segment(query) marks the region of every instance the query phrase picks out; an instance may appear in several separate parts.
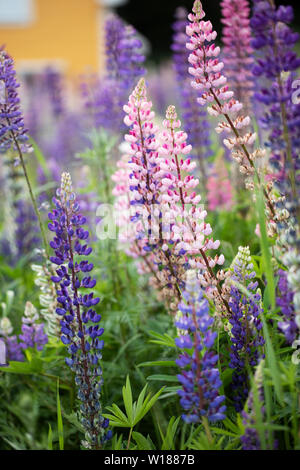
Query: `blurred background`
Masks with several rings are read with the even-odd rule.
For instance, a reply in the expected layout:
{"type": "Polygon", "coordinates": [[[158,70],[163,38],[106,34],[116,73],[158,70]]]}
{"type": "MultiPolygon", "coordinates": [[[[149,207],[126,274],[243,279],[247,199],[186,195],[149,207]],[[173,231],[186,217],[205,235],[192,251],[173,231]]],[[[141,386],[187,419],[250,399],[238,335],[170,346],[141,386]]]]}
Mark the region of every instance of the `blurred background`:
{"type": "MultiPolygon", "coordinates": [[[[29,76],[36,73],[50,65],[75,81],[80,74],[100,72],[104,70],[104,24],[106,16],[113,9],[126,21],[134,26],[142,37],[150,64],[159,64],[170,56],[170,46],[172,38],[172,25],[175,9],[179,6],[185,6],[190,11],[194,0],[152,0],[148,2],[141,0],[0,0],[0,45],[5,45],[9,53],[15,58],[18,71],[21,75],[29,76]]],[[[220,0],[204,0],[206,14],[213,22],[216,29],[220,32],[220,0]]],[[[294,27],[300,30],[300,8],[299,1],[280,0],[280,4],[293,4],[295,11],[294,27]]]]}

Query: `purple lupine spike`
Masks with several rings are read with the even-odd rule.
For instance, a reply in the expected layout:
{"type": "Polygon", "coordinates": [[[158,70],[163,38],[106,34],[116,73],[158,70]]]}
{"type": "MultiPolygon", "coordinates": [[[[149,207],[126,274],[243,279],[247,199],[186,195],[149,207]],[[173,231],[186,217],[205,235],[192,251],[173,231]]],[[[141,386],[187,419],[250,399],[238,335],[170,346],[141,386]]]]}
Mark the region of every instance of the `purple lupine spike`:
{"type": "Polygon", "coordinates": [[[58,118],[64,111],[63,93],[62,86],[62,77],[60,73],[56,70],[51,67],[47,67],[44,73],[43,80],[45,87],[47,94],[48,92],[51,108],[52,106],[53,115],[58,118]]]}
{"type": "Polygon", "coordinates": [[[261,296],[257,288],[259,283],[252,281],[255,277],[255,273],[251,262],[250,251],[248,247],[240,247],[237,255],[232,264],[232,271],[231,281],[238,283],[245,287],[248,292],[248,296],[243,293],[234,284],[231,288],[229,305],[233,314],[229,320],[231,327],[231,350],[229,367],[233,369],[232,386],[234,393],[234,404],[237,411],[241,411],[248,395],[249,385],[248,370],[253,368],[257,365],[262,354],[261,350],[264,343],[264,339],[261,333],[262,328],[261,315],[262,311],[261,302],[261,296]]]}
{"type": "Polygon", "coordinates": [[[101,127],[110,131],[115,131],[124,130],[122,106],[127,100],[129,93],[140,77],[145,75],[145,70],[143,66],[145,58],[141,52],[142,46],[142,42],[138,39],[136,30],[130,25],[126,25],[117,15],[113,14],[108,17],[105,24],[106,47],[106,74],[103,80],[96,85],[96,90],[93,91],[93,97],[87,99],[87,106],[92,113],[96,127],[101,127]]]}
{"type": "Polygon", "coordinates": [[[255,96],[256,100],[263,105],[263,114],[260,118],[260,122],[267,134],[268,140],[266,144],[271,150],[271,163],[273,168],[272,181],[280,196],[276,204],[280,217],[276,217],[280,235],[279,242],[283,255],[283,262],[287,268],[288,272],[287,278],[289,291],[293,292],[293,300],[296,322],[299,327],[300,299],[300,292],[299,288],[300,270],[299,244],[300,210],[299,198],[300,192],[300,125],[300,105],[294,101],[294,81],[300,64],[300,60],[295,50],[295,46],[299,38],[299,34],[294,32],[289,25],[293,19],[293,8],[289,6],[275,6],[274,0],[254,0],[254,13],[251,22],[254,38],[252,44],[257,53],[257,59],[253,71],[260,81],[260,86],[255,96]]]}
{"type": "Polygon", "coordinates": [[[257,79],[258,88],[254,95],[255,100],[261,105],[260,125],[267,132],[268,140],[265,145],[271,148],[271,163],[274,169],[273,179],[280,193],[288,196],[289,212],[293,212],[291,205],[296,205],[300,189],[300,178],[295,175],[295,171],[300,168],[299,152],[300,148],[300,135],[299,131],[300,113],[299,105],[293,104],[292,96],[294,92],[292,84],[296,76],[295,74],[300,65],[300,60],[294,48],[299,39],[299,34],[292,31],[289,25],[293,19],[293,8],[289,6],[275,6],[274,0],[254,0],[254,10],[251,25],[253,34],[252,47],[256,50],[255,63],[252,70],[257,79]]]}
{"type": "Polygon", "coordinates": [[[128,91],[133,85],[137,78],[144,75],[145,71],[142,65],[145,59],[144,55],[140,53],[142,46],[142,42],[137,38],[135,29],[130,25],[126,25],[117,15],[113,14],[107,19],[105,27],[106,35],[106,62],[107,74],[110,79],[114,79],[120,82],[120,86],[128,91]]]}
{"type": "Polygon", "coordinates": [[[14,60],[8,55],[6,51],[0,49],[0,153],[5,153],[8,149],[13,148],[15,149],[18,144],[21,147],[22,151],[28,151],[30,147],[25,143],[28,141],[27,130],[25,129],[23,117],[20,107],[20,100],[17,89],[18,89],[19,85],[16,79],[16,73],[14,69],[14,60]]]}
{"type": "Polygon", "coordinates": [[[281,308],[282,321],[278,322],[278,327],[281,332],[284,333],[287,343],[291,345],[298,336],[300,332],[297,324],[295,320],[295,308],[293,302],[294,293],[290,289],[288,284],[287,275],[287,271],[280,269],[277,274],[279,278],[277,289],[277,306],[281,308]]]}
{"type": "Polygon", "coordinates": [[[81,402],[80,408],[81,422],[86,432],[84,446],[90,448],[99,449],[107,439],[111,438],[111,432],[106,430],[109,423],[101,414],[100,394],[102,385],[102,370],[99,363],[102,357],[102,350],[104,343],[101,337],[104,331],[99,324],[101,317],[94,309],[100,299],[94,296],[93,290],[97,282],[90,276],[94,266],[86,259],[93,249],[86,244],[90,233],[84,229],[86,218],[79,213],[80,208],[72,189],[72,183],[69,173],[62,173],[61,187],[57,192],[57,198],[52,199],[56,208],[49,214],[49,228],[55,235],[49,246],[54,250],[54,255],[49,259],[57,266],[56,275],[52,276],[52,280],[57,286],[57,300],[59,305],[55,312],[61,317],[61,340],[67,346],[69,355],[66,359],[67,364],[75,374],[75,382],[78,388],[78,397],[81,402]]]}
{"type": "Polygon", "coordinates": [[[44,346],[48,341],[48,336],[44,332],[44,324],[38,324],[39,316],[35,307],[30,303],[32,302],[27,302],[25,308],[24,316],[22,318],[22,333],[19,335],[20,345],[22,349],[33,348],[35,347],[39,351],[43,350],[44,346]]]}
{"type": "Polygon", "coordinates": [[[176,11],[175,16],[176,20],[173,25],[174,34],[173,37],[173,43],[171,47],[173,51],[173,62],[177,80],[184,127],[189,136],[189,140],[193,148],[191,156],[198,160],[199,165],[203,180],[205,183],[207,171],[206,164],[206,159],[212,155],[210,135],[210,126],[207,117],[207,111],[197,103],[197,91],[190,86],[190,76],[188,72],[189,65],[188,60],[189,52],[186,47],[186,27],[188,23],[187,16],[188,14],[185,8],[179,7],[176,11]]]}
{"type": "Polygon", "coordinates": [[[225,419],[226,406],[224,404],[225,396],[219,394],[219,389],[222,384],[217,366],[218,357],[213,348],[217,333],[212,331],[212,326],[214,321],[213,317],[209,314],[209,305],[207,300],[203,297],[203,293],[194,271],[187,271],[187,278],[183,300],[178,307],[180,312],[175,323],[176,327],[184,332],[174,341],[179,348],[193,350],[191,355],[184,351],[175,362],[183,371],[178,375],[178,379],[182,386],[178,393],[180,397],[180,403],[185,412],[182,416],[183,420],[188,423],[197,423],[204,417],[213,422],[225,419]]]}

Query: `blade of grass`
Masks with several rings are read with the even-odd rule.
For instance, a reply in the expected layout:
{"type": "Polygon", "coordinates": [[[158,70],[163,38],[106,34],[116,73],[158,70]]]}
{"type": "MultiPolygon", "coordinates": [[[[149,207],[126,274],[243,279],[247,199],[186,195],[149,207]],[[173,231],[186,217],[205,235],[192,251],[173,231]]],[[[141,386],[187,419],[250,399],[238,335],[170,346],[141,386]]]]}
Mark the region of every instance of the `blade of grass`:
{"type": "Polygon", "coordinates": [[[59,448],[60,450],[64,450],[64,440],[63,425],[62,416],[60,399],[59,392],[59,378],[57,381],[57,420],[58,430],[59,444],[59,448]]]}

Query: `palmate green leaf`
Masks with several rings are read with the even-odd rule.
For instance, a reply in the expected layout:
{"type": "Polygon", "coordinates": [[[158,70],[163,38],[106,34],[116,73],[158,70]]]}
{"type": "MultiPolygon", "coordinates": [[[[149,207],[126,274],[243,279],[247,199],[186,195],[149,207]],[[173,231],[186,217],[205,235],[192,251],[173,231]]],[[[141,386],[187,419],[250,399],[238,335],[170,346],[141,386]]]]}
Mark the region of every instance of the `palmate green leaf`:
{"type": "Polygon", "coordinates": [[[122,411],[115,403],[111,407],[107,405],[106,409],[112,414],[104,414],[104,416],[108,418],[110,420],[110,424],[114,426],[125,427],[131,427],[131,424],[127,417],[122,411]]]}
{"type": "Polygon", "coordinates": [[[136,425],[150,410],[154,405],[163,391],[165,387],[162,387],[151,399],[151,393],[149,393],[143,403],[139,412],[137,412],[134,421],[134,425],[136,425]]]}
{"type": "Polygon", "coordinates": [[[136,443],[137,444],[138,450],[155,450],[155,447],[149,437],[147,437],[147,438],[140,433],[138,432],[133,431],[132,434],[132,436],[136,443]]]}
{"type": "Polygon", "coordinates": [[[103,413],[104,417],[110,420],[110,424],[115,427],[124,427],[133,428],[148,412],[155,403],[164,389],[164,387],[153,396],[152,397],[150,392],[145,399],[147,384],[140,393],[137,402],[132,403],[132,396],[130,380],[128,375],[126,379],[126,384],[123,388],[123,398],[126,414],[115,404],[106,408],[110,413],[103,413]]]}

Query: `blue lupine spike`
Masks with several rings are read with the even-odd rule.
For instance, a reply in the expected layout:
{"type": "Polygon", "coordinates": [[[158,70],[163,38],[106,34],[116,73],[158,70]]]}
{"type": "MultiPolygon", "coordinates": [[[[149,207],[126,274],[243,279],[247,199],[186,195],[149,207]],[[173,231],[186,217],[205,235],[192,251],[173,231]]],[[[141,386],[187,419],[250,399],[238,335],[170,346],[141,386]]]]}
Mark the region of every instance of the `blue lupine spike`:
{"type": "Polygon", "coordinates": [[[178,319],[176,326],[181,327],[180,316],[183,312],[184,324],[188,326],[188,334],[183,334],[175,340],[177,346],[183,349],[188,349],[193,350],[192,356],[185,352],[179,356],[175,363],[183,370],[177,377],[183,388],[178,390],[181,405],[184,410],[189,410],[189,413],[182,414],[182,419],[188,423],[192,423],[200,422],[205,415],[210,421],[216,421],[225,419],[226,406],[223,405],[225,397],[219,394],[219,389],[222,384],[219,375],[219,371],[215,366],[218,361],[218,355],[212,351],[216,337],[216,333],[211,331],[212,323],[212,319],[209,314],[209,307],[208,302],[204,297],[194,271],[187,271],[187,277],[185,291],[183,295],[188,302],[188,310],[182,301],[179,305],[178,319]]]}
{"type": "MultiPolygon", "coordinates": [[[[101,318],[91,307],[95,306],[101,300],[91,292],[82,295],[81,291],[95,287],[96,281],[81,274],[93,270],[93,264],[81,259],[78,264],[76,252],[81,255],[81,250],[78,239],[87,239],[89,233],[82,228],[75,228],[79,225],[83,225],[86,221],[85,217],[78,213],[79,206],[75,199],[75,195],[72,191],[71,176],[67,173],[63,173],[61,187],[57,192],[57,198],[54,202],[57,209],[53,211],[50,217],[56,227],[58,243],[49,245],[54,249],[55,255],[52,260],[59,260],[60,265],[56,270],[56,275],[52,279],[61,288],[57,290],[57,299],[59,306],[55,312],[62,317],[61,323],[62,342],[67,345],[70,356],[66,358],[66,363],[75,374],[75,381],[78,387],[78,397],[82,402],[81,411],[83,424],[86,432],[84,446],[88,448],[99,449],[110,435],[101,424],[101,403],[97,394],[102,371],[98,364],[102,356],[97,351],[103,348],[103,341],[99,341],[98,337],[104,333],[104,329],[97,324],[101,318]],[[88,313],[84,307],[89,307],[88,313]]],[[[91,252],[86,245],[85,254],[91,252]]]]}

